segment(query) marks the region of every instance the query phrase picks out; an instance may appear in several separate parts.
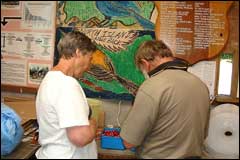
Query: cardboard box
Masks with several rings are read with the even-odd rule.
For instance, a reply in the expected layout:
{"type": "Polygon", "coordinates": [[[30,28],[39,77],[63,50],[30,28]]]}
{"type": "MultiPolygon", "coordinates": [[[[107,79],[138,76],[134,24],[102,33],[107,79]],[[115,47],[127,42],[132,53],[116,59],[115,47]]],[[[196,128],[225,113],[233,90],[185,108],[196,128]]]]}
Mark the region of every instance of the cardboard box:
{"type": "Polygon", "coordinates": [[[11,108],[15,110],[15,111],[22,119],[21,124],[22,124],[26,122],[31,119],[36,119],[36,114],[35,101],[17,101],[15,102],[4,102],[4,104],[5,104],[11,108]]]}
{"type": "MultiPolygon", "coordinates": [[[[5,104],[15,110],[18,115],[22,118],[22,124],[31,119],[36,119],[36,114],[35,99],[31,100],[27,99],[29,98],[19,97],[4,97],[4,104],[5,104]]],[[[97,122],[98,128],[102,128],[104,127],[105,119],[105,114],[102,107],[102,102],[99,100],[94,99],[90,98],[87,98],[88,103],[89,105],[92,109],[92,114],[93,118],[95,118],[97,122]]]]}

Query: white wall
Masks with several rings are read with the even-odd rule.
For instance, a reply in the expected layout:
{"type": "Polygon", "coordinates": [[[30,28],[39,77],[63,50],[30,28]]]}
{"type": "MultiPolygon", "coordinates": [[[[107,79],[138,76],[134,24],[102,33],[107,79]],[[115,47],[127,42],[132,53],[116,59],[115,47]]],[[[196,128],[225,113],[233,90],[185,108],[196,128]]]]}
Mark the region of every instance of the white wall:
{"type": "Polygon", "coordinates": [[[111,125],[118,126],[117,118],[118,116],[119,111],[120,111],[119,118],[119,123],[122,124],[130,110],[132,106],[130,101],[126,101],[110,100],[105,100],[101,99],[102,103],[103,101],[103,106],[105,113],[105,124],[107,125],[111,125]],[[120,104],[120,108],[119,110],[119,106],[120,104]]]}

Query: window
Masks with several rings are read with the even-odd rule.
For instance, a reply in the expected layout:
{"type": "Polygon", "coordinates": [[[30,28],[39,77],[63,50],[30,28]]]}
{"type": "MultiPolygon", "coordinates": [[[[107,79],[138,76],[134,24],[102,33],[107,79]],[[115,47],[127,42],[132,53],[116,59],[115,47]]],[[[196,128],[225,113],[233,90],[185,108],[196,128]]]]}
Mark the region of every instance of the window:
{"type": "Polygon", "coordinates": [[[218,95],[225,95],[230,96],[231,94],[231,90],[232,70],[233,64],[232,66],[233,61],[233,57],[232,54],[224,54],[224,53],[220,55],[220,59],[219,74],[218,92],[218,95]]]}
{"type": "Polygon", "coordinates": [[[239,54],[237,53],[221,53],[217,59],[217,66],[218,64],[217,70],[218,74],[216,76],[216,84],[217,88],[215,92],[216,97],[216,101],[222,103],[239,103],[239,99],[238,94],[239,86],[239,54]]]}

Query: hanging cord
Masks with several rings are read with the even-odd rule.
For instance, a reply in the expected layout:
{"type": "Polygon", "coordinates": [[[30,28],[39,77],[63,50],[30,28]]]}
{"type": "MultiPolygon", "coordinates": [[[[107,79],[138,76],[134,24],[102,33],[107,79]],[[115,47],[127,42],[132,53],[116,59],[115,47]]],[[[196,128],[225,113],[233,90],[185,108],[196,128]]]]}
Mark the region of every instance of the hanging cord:
{"type": "Polygon", "coordinates": [[[119,119],[121,111],[121,102],[123,101],[119,101],[118,106],[118,110],[117,119],[117,123],[120,128],[121,126],[121,125],[119,121],[119,119]]]}

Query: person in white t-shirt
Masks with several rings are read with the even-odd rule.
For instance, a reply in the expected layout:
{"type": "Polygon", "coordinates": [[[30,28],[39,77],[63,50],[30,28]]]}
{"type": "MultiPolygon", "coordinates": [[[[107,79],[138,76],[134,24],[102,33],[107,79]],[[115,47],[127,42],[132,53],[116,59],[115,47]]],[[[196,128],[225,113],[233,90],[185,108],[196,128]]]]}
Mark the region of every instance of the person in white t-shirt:
{"type": "Polygon", "coordinates": [[[80,78],[87,69],[88,71],[93,54],[96,50],[96,47],[87,36],[80,32],[75,31],[65,34],[64,36],[59,42],[57,47],[60,57],[58,64],[51,69],[46,75],[42,81],[39,88],[36,99],[36,107],[37,119],[39,126],[39,143],[41,146],[35,154],[37,159],[63,159],[97,159],[97,147],[94,139],[96,134],[96,121],[88,118],[90,111],[84,91],[76,79],[80,78]]]}

